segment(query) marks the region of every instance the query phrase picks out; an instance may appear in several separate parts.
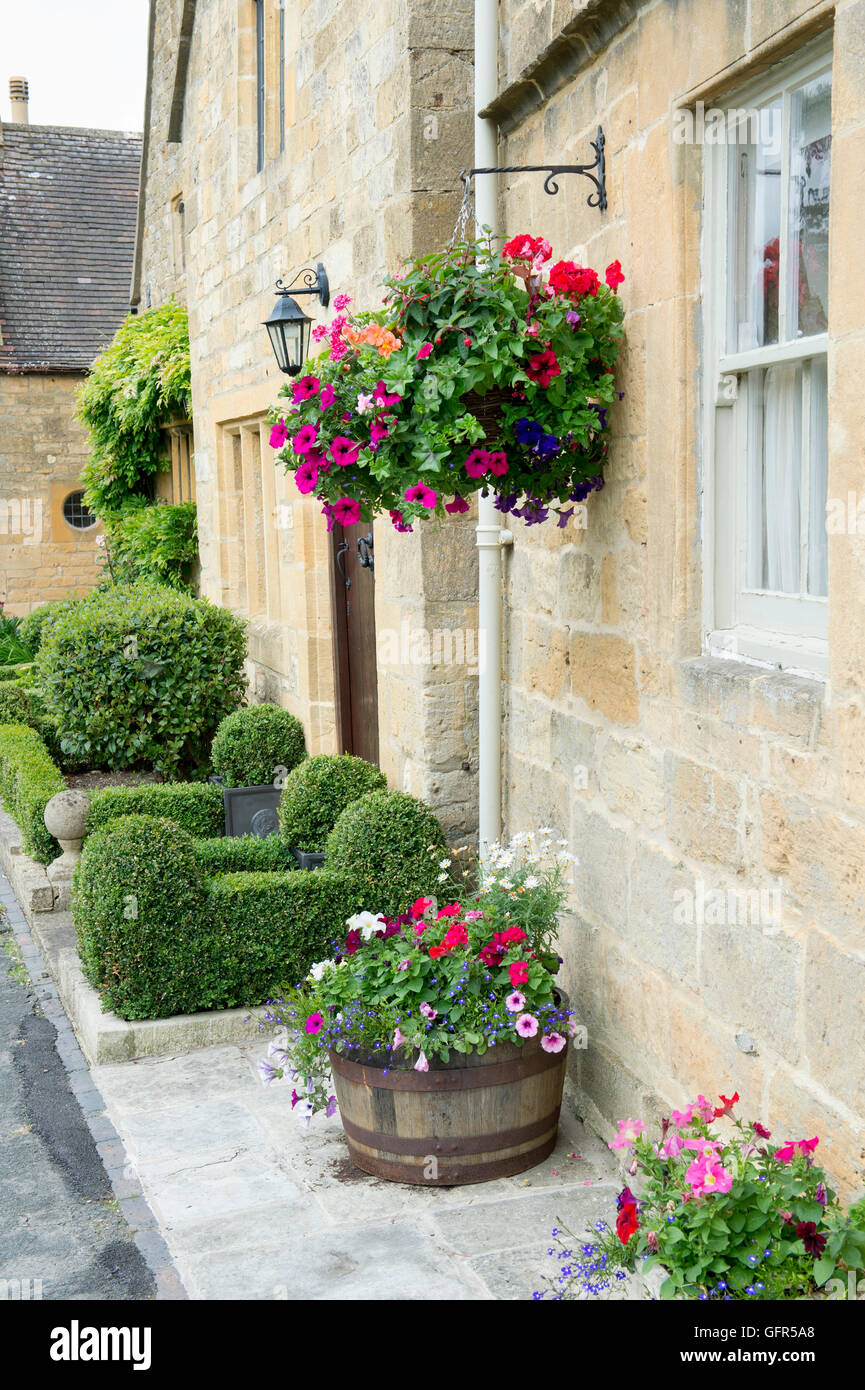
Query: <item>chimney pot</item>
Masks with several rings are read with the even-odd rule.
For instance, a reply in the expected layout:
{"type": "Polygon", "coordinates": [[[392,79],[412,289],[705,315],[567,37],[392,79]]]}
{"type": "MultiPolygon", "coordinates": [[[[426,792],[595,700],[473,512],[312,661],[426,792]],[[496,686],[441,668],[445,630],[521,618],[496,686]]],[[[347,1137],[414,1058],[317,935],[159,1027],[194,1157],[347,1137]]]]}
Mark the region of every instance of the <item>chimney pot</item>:
{"type": "Polygon", "coordinates": [[[29,112],[28,108],[29,96],[29,87],[27,79],[20,76],[10,77],[9,88],[11,107],[11,123],[29,125],[29,112]]]}

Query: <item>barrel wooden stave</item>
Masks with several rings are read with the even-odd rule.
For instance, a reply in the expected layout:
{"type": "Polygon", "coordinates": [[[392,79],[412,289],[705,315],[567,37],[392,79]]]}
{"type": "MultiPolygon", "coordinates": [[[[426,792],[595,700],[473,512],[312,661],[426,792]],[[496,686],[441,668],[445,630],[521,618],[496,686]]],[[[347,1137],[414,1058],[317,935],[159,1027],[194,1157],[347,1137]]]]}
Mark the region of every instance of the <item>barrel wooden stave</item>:
{"type": "Polygon", "coordinates": [[[386,1069],[332,1055],[335,1088],[352,1161],[364,1171],[401,1183],[448,1186],[488,1181],[522,1172],[542,1162],[555,1146],[567,1053],[546,1054],[536,1037],[519,1048],[505,1043],[480,1056],[456,1054],[453,1066],[433,1065],[421,1073],[391,1065],[386,1069]]]}

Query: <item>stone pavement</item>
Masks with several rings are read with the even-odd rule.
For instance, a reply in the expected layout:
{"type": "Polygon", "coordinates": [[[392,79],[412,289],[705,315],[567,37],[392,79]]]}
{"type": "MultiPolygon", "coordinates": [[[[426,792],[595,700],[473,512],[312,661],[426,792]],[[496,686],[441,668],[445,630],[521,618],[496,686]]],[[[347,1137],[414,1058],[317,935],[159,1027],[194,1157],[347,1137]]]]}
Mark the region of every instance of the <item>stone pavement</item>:
{"type": "Polygon", "coordinates": [[[576,1232],[611,1211],[622,1182],[609,1149],[572,1117],[564,1117],[556,1151],[542,1166],[521,1176],[463,1188],[423,1189],[384,1182],[363,1174],[350,1163],[339,1120],[317,1115],[305,1134],[291,1112],[287,1080],[263,1088],[256,1072],[267,1038],[252,1031],[249,1045],[219,1045],[184,1054],[95,1067],[93,1076],[166,1241],[190,1299],[490,1300],[531,1298],[543,1275],[558,1272],[547,1253],[552,1228],[560,1219],[576,1232]]]}
{"type": "Polygon", "coordinates": [[[0,924],[0,1300],[28,1298],[98,1300],[154,1299],[158,1285],[116,1200],[93,1133],[93,1124],[105,1118],[94,1114],[88,1122],[76,1093],[87,1070],[65,1015],[6,880],[0,874],[0,902],[8,914],[0,924]]]}

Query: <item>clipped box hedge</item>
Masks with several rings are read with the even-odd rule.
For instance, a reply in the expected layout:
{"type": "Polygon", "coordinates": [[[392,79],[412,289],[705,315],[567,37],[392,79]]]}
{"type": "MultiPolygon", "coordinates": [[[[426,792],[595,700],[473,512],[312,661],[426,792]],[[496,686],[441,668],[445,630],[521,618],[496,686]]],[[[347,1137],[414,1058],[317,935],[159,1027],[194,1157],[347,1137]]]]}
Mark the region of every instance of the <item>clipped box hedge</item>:
{"type": "Polygon", "coordinates": [[[53,760],[45,743],[36,730],[20,723],[0,724],[0,796],[7,811],[15,820],[21,832],[23,850],[40,863],[47,864],[59,855],[60,847],[44,826],[44,810],[49,800],[57,793],[66,789],[65,779],[53,760]]]}
{"type": "Polygon", "coordinates": [[[223,789],[210,783],[180,782],[176,783],[147,784],[136,787],[106,787],[91,793],[87,824],[88,835],[120,817],[130,815],[144,815],[164,818],[180,826],[192,837],[203,839],[222,836],[224,831],[223,789]]]}
{"type": "Polygon", "coordinates": [[[234,836],[204,839],[196,839],[193,843],[193,854],[201,870],[207,874],[224,874],[242,872],[283,872],[296,869],[297,864],[288,842],[275,833],[262,839],[253,835],[234,836]]]}
{"type": "Polygon", "coordinates": [[[83,971],[108,1008],[127,1020],[167,1017],[178,1013],[261,1004],[281,988],[302,981],[312,963],[332,951],[332,944],[343,938],[346,919],[362,906],[362,891],[349,876],[333,871],[230,874],[209,879],[202,871],[191,839],[178,825],[165,819],[133,815],[113,821],[88,838],[75,873],[72,904],[83,971]]]}

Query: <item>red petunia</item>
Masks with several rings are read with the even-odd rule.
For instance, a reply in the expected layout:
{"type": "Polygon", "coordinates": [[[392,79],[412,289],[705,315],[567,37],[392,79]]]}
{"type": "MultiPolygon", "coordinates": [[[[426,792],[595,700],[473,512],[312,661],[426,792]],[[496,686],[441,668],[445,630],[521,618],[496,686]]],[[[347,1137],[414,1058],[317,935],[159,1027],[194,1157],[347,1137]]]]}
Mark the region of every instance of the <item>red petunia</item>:
{"type": "Polygon", "coordinates": [[[735,1104],[739,1102],[739,1093],[735,1092],[733,1098],[727,1098],[721,1093],[719,1098],[723,1102],[722,1106],[714,1109],[714,1117],[718,1118],[731,1113],[735,1104]]]}
{"type": "Polygon", "coordinates": [[[622,1204],[616,1219],[616,1232],[621,1242],[626,1245],[631,1237],[639,1228],[639,1223],[637,1219],[637,1207],[636,1202],[622,1204]]]}
{"type": "Polygon", "coordinates": [[[429,955],[431,959],[437,959],[450,953],[451,948],[443,943],[430,947],[429,955]]]}
{"type": "Polygon", "coordinates": [[[420,897],[415,900],[410,910],[412,917],[416,920],[423,916],[426,911],[433,903],[433,898],[420,897]]]}
{"type": "Polygon", "coordinates": [[[544,388],[548,388],[553,378],[561,374],[561,368],[554,351],[548,349],[531,358],[526,369],[526,373],[529,378],[544,388]]]}
{"type": "Polygon", "coordinates": [[[452,916],[458,916],[462,910],[460,904],[456,903],[454,904],[447,905],[439,910],[437,914],[437,919],[452,916]]]}
{"type": "Polygon", "coordinates": [[[345,948],[346,955],[351,956],[358,950],[362,942],[362,937],[359,929],[355,928],[350,931],[346,939],[345,948]]]}
{"type": "Polygon", "coordinates": [[[509,974],[512,986],[516,986],[528,982],[529,976],[529,968],[527,962],[523,961],[513,963],[509,967],[509,974]]]}

